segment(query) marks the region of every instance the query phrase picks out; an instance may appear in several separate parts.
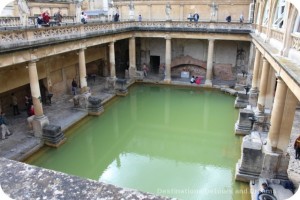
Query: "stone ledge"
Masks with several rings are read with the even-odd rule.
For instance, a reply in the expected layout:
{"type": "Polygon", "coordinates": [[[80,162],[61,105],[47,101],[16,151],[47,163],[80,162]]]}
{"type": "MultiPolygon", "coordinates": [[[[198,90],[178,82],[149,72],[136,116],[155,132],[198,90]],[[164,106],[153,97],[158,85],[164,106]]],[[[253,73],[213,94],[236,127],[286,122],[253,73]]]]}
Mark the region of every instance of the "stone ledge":
{"type": "Polygon", "coordinates": [[[116,186],[74,176],[65,174],[63,173],[37,167],[3,158],[0,158],[0,184],[4,192],[13,199],[90,199],[88,200],[96,199],[123,199],[140,200],[144,199],[159,200],[166,200],[171,198],[162,197],[151,194],[128,189],[121,188],[116,186]]]}

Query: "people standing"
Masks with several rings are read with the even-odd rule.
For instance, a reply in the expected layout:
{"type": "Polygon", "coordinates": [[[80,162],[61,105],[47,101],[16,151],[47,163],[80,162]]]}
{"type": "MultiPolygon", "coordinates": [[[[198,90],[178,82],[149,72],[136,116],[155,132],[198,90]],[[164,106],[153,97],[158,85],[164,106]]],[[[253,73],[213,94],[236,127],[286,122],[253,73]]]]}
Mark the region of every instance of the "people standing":
{"type": "Polygon", "coordinates": [[[11,93],[11,97],[13,110],[13,114],[15,115],[19,115],[20,114],[18,106],[18,102],[17,98],[14,93],[11,93]]]}
{"type": "Polygon", "coordinates": [[[77,83],[74,78],[71,84],[72,86],[72,94],[75,95],[77,94],[77,83]]]}
{"type": "Polygon", "coordinates": [[[147,77],[148,73],[148,69],[145,63],[143,65],[143,72],[145,77],[147,77]]]}
{"type": "Polygon", "coordinates": [[[228,22],[231,22],[231,15],[228,15],[226,18],[227,23],[228,22]]]}
{"type": "Polygon", "coordinates": [[[194,20],[196,22],[200,21],[199,20],[199,14],[195,12],[194,16],[193,14],[194,20]]]}
{"type": "Polygon", "coordinates": [[[141,22],[142,20],[142,18],[141,13],[138,17],[138,21],[141,22]]]}
{"type": "Polygon", "coordinates": [[[117,22],[119,21],[119,16],[118,11],[114,16],[114,21],[117,22]]]}
{"type": "Polygon", "coordinates": [[[294,145],[295,153],[295,157],[296,159],[300,159],[300,135],[295,141],[294,145]]]}
{"type": "Polygon", "coordinates": [[[45,25],[49,25],[50,18],[48,10],[47,10],[43,13],[42,14],[43,22],[45,25]]]}
{"type": "Polygon", "coordinates": [[[11,134],[7,126],[7,121],[5,117],[5,115],[2,111],[0,114],[0,123],[2,135],[2,140],[7,139],[6,135],[7,136],[11,135],[11,134]]]}
{"type": "Polygon", "coordinates": [[[242,12],[239,19],[241,24],[242,23],[244,22],[244,17],[242,12]]]}
{"type": "Polygon", "coordinates": [[[57,25],[59,25],[60,27],[62,20],[63,16],[61,14],[60,8],[54,15],[54,20],[56,21],[57,25]]]}
{"type": "Polygon", "coordinates": [[[83,12],[82,11],[80,18],[82,23],[85,24],[87,23],[87,15],[83,12]]]}

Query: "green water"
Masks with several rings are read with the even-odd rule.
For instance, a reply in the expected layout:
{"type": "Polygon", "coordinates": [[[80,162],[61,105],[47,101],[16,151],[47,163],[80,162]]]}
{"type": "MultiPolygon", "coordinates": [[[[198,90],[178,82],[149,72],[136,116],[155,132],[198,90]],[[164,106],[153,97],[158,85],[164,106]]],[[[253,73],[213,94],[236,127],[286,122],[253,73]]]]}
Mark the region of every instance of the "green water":
{"type": "Polygon", "coordinates": [[[105,112],[100,117],[88,117],[67,132],[68,141],[58,149],[45,148],[27,161],[31,164],[79,176],[101,181],[123,187],[132,188],[165,196],[189,200],[195,199],[208,200],[214,199],[229,200],[250,199],[248,185],[234,182],[235,165],[240,156],[241,137],[234,136],[234,126],[238,113],[233,107],[234,98],[216,91],[206,91],[202,89],[189,89],[143,85],[131,87],[129,96],[115,99],[105,108],[105,112]]]}

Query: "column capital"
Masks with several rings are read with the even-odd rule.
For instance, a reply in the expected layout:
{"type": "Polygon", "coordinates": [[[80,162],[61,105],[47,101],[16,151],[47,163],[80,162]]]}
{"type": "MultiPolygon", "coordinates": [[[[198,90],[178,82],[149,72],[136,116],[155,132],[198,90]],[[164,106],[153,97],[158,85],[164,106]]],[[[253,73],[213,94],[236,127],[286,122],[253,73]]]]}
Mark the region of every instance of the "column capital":
{"type": "Polygon", "coordinates": [[[214,39],[208,39],[209,42],[214,42],[216,40],[214,39]]]}
{"type": "Polygon", "coordinates": [[[166,41],[167,40],[171,40],[172,38],[169,36],[165,36],[166,41]]]}

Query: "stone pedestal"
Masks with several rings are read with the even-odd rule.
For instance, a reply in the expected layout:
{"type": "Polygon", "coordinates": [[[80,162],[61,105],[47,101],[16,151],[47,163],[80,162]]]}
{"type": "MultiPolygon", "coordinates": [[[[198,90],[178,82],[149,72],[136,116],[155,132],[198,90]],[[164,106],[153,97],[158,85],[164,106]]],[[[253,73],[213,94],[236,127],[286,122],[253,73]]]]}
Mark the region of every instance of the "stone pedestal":
{"type": "Polygon", "coordinates": [[[66,139],[63,132],[62,133],[61,128],[60,126],[52,125],[49,124],[49,125],[44,126],[43,131],[43,139],[45,140],[45,144],[49,146],[56,147],[60,146],[66,139]]]}
{"type": "Polygon", "coordinates": [[[137,72],[136,68],[130,67],[129,68],[129,78],[135,78],[136,76],[136,70],[137,72]]]}
{"type": "Polygon", "coordinates": [[[89,92],[85,93],[82,94],[78,95],[77,95],[73,97],[74,106],[75,108],[79,108],[86,109],[88,104],[88,99],[91,95],[91,93],[87,93],[89,92]]]}
{"type": "Polygon", "coordinates": [[[240,108],[239,117],[235,125],[235,134],[238,135],[245,135],[250,134],[250,133],[252,129],[252,123],[250,119],[254,117],[254,112],[250,109],[241,109],[240,108]]]}
{"type": "Polygon", "coordinates": [[[127,83],[126,79],[117,79],[116,82],[116,86],[115,91],[116,89],[116,95],[121,96],[126,96],[128,94],[128,90],[126,84],[127,83]]]}
{"type": "Polygon", "coordinates": [[[103,105],[102,104],[102,100],[100,98],[96,97],[94,97],[90,96],[88,99],[88,111],[89,115],[97,115],[97,116],[103,113],[104,109],[103,105]]]}
{"type": "Polygon", "coordinates": [[[246,136],[243,138],[242,147],[242,153],[241,158],[238,162],[236,166],[236,170],[235,179],[239,181],[249,182],[250,181],[256,179],[260,175],[262,168],[263,157],[262,148],[262,144],[260,136],[258,132],[251,132],[251,134],[246,136]]]}
{"type": "Polygon", "coordinates": [[[266,110],[265,108],[264,113],[259,113],[261,112],[255,113],[255,117],[256,121],[254,122],[253,129],[255,131],[263,132],[267,132],[269,131],[270,123],[271,113],[270,113],[271,111],[267,109],[266,110]]]}
{"type": "Polygon", "coordinates": [[[249,97],[248,94],[242,93],[243,92],[239,92],[238,94],[237,92],[237,95],[234,106],[236,108],[246,108],[249,103],[249,99],[248,101],[249,97]]]}
{"type": "Polygon", "coordinates": [[[49,121],[47,116],[43,115],[41,116],[35,116],[32,122],[33,132],[34,130],[34,136],[40,138],[42,138],[43,132],[43,127],[49,124],[49,121]]]}

